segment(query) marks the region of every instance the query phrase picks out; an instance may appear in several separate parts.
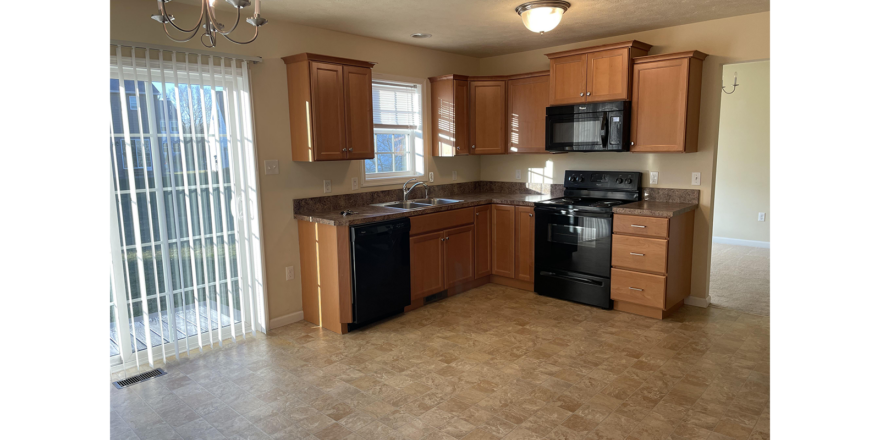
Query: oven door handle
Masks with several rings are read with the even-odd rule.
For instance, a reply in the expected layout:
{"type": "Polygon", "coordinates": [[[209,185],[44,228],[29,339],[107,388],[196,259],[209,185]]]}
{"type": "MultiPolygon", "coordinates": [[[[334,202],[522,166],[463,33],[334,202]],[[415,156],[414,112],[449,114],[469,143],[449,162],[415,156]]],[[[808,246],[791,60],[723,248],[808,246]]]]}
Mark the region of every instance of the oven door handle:
{"type": "Polygon", "coordinates": [[[544,271],[540,271],[539,274],[543,276],[550,276],[569,280],[597,286],[602,286],[603,284],[602,282],[591,279],[571,276],[567,275],[558,274],[554,272],[544,271]]]}

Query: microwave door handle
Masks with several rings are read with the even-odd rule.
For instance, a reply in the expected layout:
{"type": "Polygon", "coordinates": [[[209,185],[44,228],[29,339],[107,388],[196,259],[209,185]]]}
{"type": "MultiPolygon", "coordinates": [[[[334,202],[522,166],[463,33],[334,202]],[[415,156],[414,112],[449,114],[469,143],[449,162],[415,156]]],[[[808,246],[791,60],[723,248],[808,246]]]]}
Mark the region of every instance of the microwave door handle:
{"type": "Polygon", "coordinates": [[[608,128],[607,113],[602,113],[602,119],[600,132],[602,147],[607,149],[608,145],[607,142],[608,132],[608,128]]]}

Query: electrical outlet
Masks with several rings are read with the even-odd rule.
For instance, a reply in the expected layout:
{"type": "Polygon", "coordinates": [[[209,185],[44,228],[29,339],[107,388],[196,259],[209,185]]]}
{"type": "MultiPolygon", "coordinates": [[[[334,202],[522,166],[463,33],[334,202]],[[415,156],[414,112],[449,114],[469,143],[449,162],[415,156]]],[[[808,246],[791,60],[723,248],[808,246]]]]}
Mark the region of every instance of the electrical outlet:
{"type": "Polygon", "coordinates": [[[264,161],[265,173],[267,175],[273,174],[277,174],[279,173],[278,164],[278,160],[266,160],[264,161]]]}
{"type": "Polygon", "coordinates": [[[433,172],[429,172],[429,182],[433,183],[434,181],[434,174],[433,172]]]}
{"type": "Polygon", "coordinates": [[[453,171],[452,174],[452,180],[455,181],[457,180],[457,171],[453,171]]]}
{"type": "Polygon", "coordinates": [[[323,183],[324,193],[330,193],[331,191],[331,180],[324,180],[323,183]]]}
{"type": "Polygon", "coordinates": [[[516,171],[515,169],[515,179],[520,180],[521,180],[521,170],[517,169],[516,171]]]}
{"type": "Polygon", "coordinates": [[[765,213],[763,212],[759,212],[758,215],[758,221],[760,222],[764,222],[765,220],[765,213]]]}
{"type": "Polygon", "coordinates": [[[655,172],[653,171],[651,172],[650,173],[650,184],[658,184],[659,176],[659,172],[655,172]]]}
{"type": "Polygon", "coordinates": [[[353,177],[351,181],[352,190],[357,190],[358,188],[358,179],[357,177],[353,177]]]}
{"type": "Polygon", "coordinates": [[[700,185],[701,179],[701,173],[697,172],[693,172],[695,173],[692,173],[692,177],[691,184],[694,185],[700,185]]]}
{"type": "Polygon", "coordinates": [[[295,275],[294,268],[293,266],[289,266],[287,267],[286,268],[286,280],[293,280],[295,275]]]}

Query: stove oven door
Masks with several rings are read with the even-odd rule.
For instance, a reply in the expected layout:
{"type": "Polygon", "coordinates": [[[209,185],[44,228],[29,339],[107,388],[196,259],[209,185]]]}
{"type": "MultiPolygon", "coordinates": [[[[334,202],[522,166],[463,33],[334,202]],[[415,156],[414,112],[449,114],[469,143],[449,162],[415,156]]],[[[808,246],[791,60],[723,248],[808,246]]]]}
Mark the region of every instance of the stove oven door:
{"type": "Polygon", "coordinates": [[[563,271],[609,278],[611,265],[612,223],[612,214],[574,211],[563,209],[536,207],[535,253],[536,271],[563,271]]]}

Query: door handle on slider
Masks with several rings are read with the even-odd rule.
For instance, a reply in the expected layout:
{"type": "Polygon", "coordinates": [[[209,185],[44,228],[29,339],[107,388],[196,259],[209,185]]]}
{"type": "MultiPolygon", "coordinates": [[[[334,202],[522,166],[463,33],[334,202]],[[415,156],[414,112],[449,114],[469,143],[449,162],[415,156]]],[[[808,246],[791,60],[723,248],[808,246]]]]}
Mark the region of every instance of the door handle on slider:
{"type": "Polygon", "coordinates": [[[637,253],[631,252],[630,255],[639,256],[643,256],[646,254],[641,253],[637,253]]]}
{"type": "Polygon", "coordinates": [[[630,290],[641,291],[643,291],[643,289],[633,287],[629,287],[630,290]]]}

